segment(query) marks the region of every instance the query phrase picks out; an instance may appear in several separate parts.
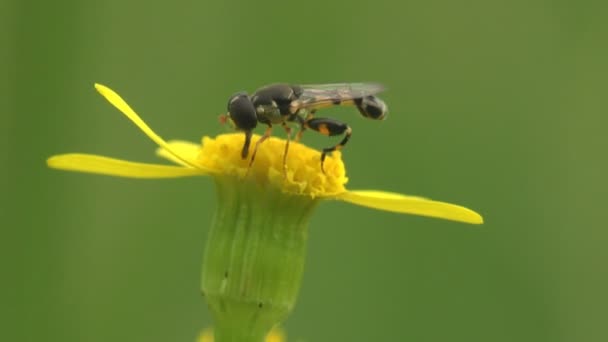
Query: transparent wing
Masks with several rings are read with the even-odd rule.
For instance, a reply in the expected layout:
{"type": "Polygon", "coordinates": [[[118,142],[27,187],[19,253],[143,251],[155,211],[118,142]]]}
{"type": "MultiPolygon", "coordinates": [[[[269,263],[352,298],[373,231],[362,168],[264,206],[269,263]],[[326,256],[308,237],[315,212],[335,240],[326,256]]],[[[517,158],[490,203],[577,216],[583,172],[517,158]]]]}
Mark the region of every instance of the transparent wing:
{"type": "Polygon", "coordinates": [[[315,109],[323,108],[335,105],[347,105],[352,104],[354,99],[376,94],[381,92],[385,89],[383,85],[375,83],[336,83],[332,84],[315,84],[301,85],[302,92],[299,97],[292,105],[298,108],[315,109]]]}

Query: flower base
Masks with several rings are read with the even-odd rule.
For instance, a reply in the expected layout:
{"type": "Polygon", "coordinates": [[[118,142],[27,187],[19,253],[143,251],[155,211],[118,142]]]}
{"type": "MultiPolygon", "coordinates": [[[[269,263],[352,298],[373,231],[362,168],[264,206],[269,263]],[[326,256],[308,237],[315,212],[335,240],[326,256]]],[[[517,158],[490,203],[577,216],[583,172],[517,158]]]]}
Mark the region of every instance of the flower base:
{"type": "Polygon", "coordinates": [[[266,187],[255,182],[228,176],[215,177],[218,196],[218,207],[209,233],[204,258],[202,280],[202,290],[214,318],[216,341],[262,341],[271,328],[284,320],[294,307],[301,282],[305,262],[308,221],[319,200],[307,196],[287,194],[274,187],[266,187]]]}

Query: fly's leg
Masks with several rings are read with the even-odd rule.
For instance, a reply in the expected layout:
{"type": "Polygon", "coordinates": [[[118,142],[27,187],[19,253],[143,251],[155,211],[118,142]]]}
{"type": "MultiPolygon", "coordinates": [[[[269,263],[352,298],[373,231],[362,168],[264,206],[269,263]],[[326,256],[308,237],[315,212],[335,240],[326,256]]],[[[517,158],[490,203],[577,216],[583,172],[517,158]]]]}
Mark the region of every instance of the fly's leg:
{"type": "Polygon", "coordinates": [[[299,115],[295,115],[295,120],[292,121],[297,121],[299,125],[299,130],[294,140],[298,143],[301,139],[303,134],[306,129],[306,127],[305,122],[311,120],[314,116],[314,112],[315,114],[316,110],[312,110],[307,114],[306,118],[303,118],[299,115]]]}
{"type": "Polygon", "coordinates": [[[296,121],[298,122],[299,128],[299,129],[294,140],[297,142],[299,142],[300,141],[305,130],[306,130],[305,125],[305,121],[302,117],[298,116],[297,117],[296,121]]]}
{"type": "Polygon", "coordinates": [[[262,142],[269,138],[272,132],[272,125],[268,123],[268,126],[263,136],[257,141],[252,154],[251,160],[250,160],[247,172],[248,173],[254,161],[259,147],[262,142]]]}
{"type": "Polygon", "coordinates": [[[327,136],[344,135],[344,138],[336,145],[332,147],[324,148],[321,155],[321,169],[323,173],[325,173],[324,166],[324,161],[328,153],[338,150],[341,150],[349,140],[352,134],[352,129],[346,124],[336,120],[328,118],[312,118],[304,122],[304,127],[311,129],[327,136]]]}
{"type": "Polygon", "coordinates": [[[287,173],[287,167],[286,163],[287,155],[291,138],[292,132],[292,128],[288,126],[286,122],[283,122],[282,125],[285,130],[287,134],[287,138],[283,157],[283,176],[286,177],[287,173]]]}

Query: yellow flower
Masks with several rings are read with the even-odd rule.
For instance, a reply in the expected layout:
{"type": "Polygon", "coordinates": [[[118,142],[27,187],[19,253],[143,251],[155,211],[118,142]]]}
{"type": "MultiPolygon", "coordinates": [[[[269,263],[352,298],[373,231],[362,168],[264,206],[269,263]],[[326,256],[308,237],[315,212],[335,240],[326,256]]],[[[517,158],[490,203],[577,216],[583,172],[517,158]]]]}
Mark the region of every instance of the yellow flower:
{"type": "MultiPolygon", "coordinates": [[[[484,222],[479,214],[462,206],[411,196],[374,190],[347,190],[345,170],[340,153],[336,152],[325,161],[325,172],[321,171],[320,152],[291,141],[285,166],[283,157],[286,146],[286,140],[272,138],[260,145],[253,165],[240,157],[244,138],[243,134],[223,134],[214,138],[204,137],[201,145],[183,141],[165,141],[152,130],[119,95],[103,85],[95,84],[96,89],[158,145],[157,154],[176,165],[146,164],[87,154],[69,154],[53,156],[46,161],[51,168],[135,178],[164,178],[194,176],[212,176],[216,184],[218,201],[214,218],[209,228],[204,257],[201,289],[215,322],[213,340],[220,342],[232,341],[253,342],[267,341],[280,342],[285,338],[271,332],[273,328],[285,320],[294,308],[302,278],[307,247],[308,222],[315,207],[321,200],[339,200],[375,209],[433,217],[475,224],[484,222]]],[[[203,333],[200,341],[210,341],[211,335],[203,333]]],[[[252,140],[254,147],[260,137],[255,135],[252,140]]]]}
{"type": "MultiPolygon", "coordinates": [[[[348,190],[344,187],[347,182],[344,165],[339,152],[335,153],[325,161],[325,174],[320,170],[320,153],[296,142],[291,142],[287,159],[287,172],[283,174],[283,154],[285,147],[285,139],[271,138],[261,144],[253,166],[248,172],[248,161],[241,159],[240,154],[244,138],[242,134],[223,134],[214,138],[204,137],[201,145],[183,141],[165,141],[151,129],[119,95],[106,86],[95,84],[97,91],[125,115],[159,146],[156,154],[171,161],[177,165],[164,165],[140,163],[88,154],[67,154],[52,156],[47,160],[48,166],[59,169],[135,178],[167,178],[193,176],[235,177],[248,179],[264,187],[269,186],[274,187],[285,193],[323,199],[339,200],[362,206],[388,211],[425,216],[476,224],[483,224],[483,219],[478,213],[461,206],[423,198],[375,190],[348,190]]],[[[254,146],[259,136],[254,136],[251,146],[254,146]]]]}

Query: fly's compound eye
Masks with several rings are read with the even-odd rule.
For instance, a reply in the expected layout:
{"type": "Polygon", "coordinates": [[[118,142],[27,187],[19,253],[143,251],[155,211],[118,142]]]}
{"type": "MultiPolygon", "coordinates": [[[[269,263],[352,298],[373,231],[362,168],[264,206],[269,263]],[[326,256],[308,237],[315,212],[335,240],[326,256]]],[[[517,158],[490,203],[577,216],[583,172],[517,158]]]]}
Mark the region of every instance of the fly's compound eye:
{"type": "Polygon", "coordinates": [[[234,123],[237,129],[237,130],[250,131],[254,129],[257,125],[257,116],[253,104],[245,92],[241,92],[232,96],[229,101],[227,106],[228,112],[228,116],[234,123]]]}
{"type": "Polygon", "coordinates": [[[375,96],[370,95],[359,99],[355,100],[355,103],[360,113],[364,116],[371,119],[378,120],[385,120],[388,110],[387,106],[382,100],[375,96]]]}

